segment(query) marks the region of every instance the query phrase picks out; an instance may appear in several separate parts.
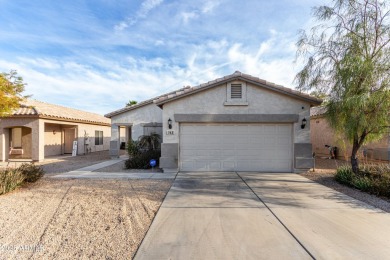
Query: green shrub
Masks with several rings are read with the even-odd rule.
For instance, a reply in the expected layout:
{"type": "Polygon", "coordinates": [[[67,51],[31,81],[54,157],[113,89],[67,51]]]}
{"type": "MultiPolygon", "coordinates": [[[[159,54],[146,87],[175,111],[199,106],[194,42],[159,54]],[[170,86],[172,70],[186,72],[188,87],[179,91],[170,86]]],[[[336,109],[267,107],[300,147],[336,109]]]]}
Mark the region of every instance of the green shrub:
{"type": "Polygon", "coordinates": [[[371,190],[373,186],[372,179],[368,177],[364,176],[357,176],[353,178],[352,183],[353,186],[362,191],[366,191],[367,192],[371,191],[371,190]]]}
{"type": "Polygon", "coordinates": [[[41,166],[33,165],[35,164],[23,163],[20,167],[16,168],[21,171],[25,178],[25,182],[35,182],[39,179],[44,175],[44,172],[41,166]]]}
{"type": "Polygon", "coordinates": [[[350,166],[342,166],[337,169],[335,177],[336,181],[346,185],[351,186],[363,191],[379,196],[384,196],[390,198],[390,166],[385,164],[366,164],[360,166],[358,174],[354,174],[350,166]]]}
{"type": "Polygon", "coordinates": [[[141,153],[139,143],[138,141],[129,140],[127,143],[127,151],[129,156],[132,157],[137,155],[141,153]]]}
{"type": "Polygon", "coordinates": [[[18,169],[8,169],[0,171],[0,195],[3,194],[7,193],[13,190],[19,186],[24,182],[25,178],[25,177],[22,172],[18,169]]]}
{"type": "Polygon", "coordinates": [[[7,193],[13,190],[25,182],[34,182],[43,176],[44,172],[42,168],[33,164],[26,163],[17,168],[12,169],[11,168],[0,171],[0,195],[7,193]]]}
{"type": "Polygon", "coordinates": [[[372,183],[373,187],[371,193],[372,193],[378,196],[382,196],[390,198],[390,178],[386,177],[388,178],[375,178],[372,183]]]}
{"type": "Polygon", "coordinates": [[[341,166],[337,169],[335,177],[336,181],[340,182],[340,183],[348,185],[352,185],[352,181],[354,176],[354,174],[351,167],[349,166],[341,166]]]}
{"type": "Polygon", "coordinates": [[[150,164],[149,164],[151,159],[155,159],[157,164],[157,168],[159,164],[159,159],[161,155],[161,151],[159,150],[147,150],[149,151],[140,152],[137,154],[131,157],[127,160],[125,162],[125,168],[130,169],[146,169],[151,168],[150,164]]]}

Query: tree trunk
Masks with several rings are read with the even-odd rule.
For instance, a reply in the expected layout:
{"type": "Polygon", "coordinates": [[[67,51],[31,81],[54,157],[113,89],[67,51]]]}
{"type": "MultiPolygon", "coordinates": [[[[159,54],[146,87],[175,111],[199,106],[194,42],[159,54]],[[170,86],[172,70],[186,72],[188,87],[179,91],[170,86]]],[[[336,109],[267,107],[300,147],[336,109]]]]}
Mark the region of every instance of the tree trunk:
{"type": "Polygon", "coordinates": [[[352,171],[356,174],[358,173],[359,169],[359,164],[357,156],[357,153],[360,147],[359,143],[357,142],[353,142],[352,152],[351,157],[351,161],[352,171]]]}

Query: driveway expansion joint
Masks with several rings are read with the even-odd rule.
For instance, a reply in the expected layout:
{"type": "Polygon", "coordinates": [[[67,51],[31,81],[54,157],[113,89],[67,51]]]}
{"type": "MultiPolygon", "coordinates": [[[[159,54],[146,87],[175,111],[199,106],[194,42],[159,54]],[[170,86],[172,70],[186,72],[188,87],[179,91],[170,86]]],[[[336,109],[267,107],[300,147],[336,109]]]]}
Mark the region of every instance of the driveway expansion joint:
{"type": "Polygon", "coordinates": [[[237,175],[245,184],[251,191],[262,203],[268,210],[277,220],[285,229],[294,239],[305,251],[311,258],[315,260],[316,259],[313,255],[303,244],[292,232],[282,221],[272,210],[254,191],[247,183],[239,174],[238,172],[235,172],[237,175]]]}

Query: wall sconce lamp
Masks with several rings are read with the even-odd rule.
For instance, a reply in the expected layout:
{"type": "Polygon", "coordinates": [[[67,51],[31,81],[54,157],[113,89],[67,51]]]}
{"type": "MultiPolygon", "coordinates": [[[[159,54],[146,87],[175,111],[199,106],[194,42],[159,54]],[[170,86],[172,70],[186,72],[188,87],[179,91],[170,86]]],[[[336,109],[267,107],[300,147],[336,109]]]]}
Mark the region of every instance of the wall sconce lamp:
{"type": "Polygon", "coordinates": [[[172,129],[172,121],[169,117],[168,122],[168,128],[171,129],[172,129]]]}
{"type": "Polygon", "coordinates": [[[53,135],[57,134],[56,133],[56,130],[53,130],[53,135]]]}
{"type": "Polygon", "coordinates": [[[304,129],[306,125],[307,121],[306,118],[303,118],[302,120],[301,129],[304,129]]]}

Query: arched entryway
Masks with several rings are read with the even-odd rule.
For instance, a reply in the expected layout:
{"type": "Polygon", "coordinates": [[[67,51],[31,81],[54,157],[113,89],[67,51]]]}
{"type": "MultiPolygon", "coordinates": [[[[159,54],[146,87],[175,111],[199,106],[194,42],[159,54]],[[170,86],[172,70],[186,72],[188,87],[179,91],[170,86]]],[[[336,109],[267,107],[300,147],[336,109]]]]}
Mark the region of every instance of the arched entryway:
{"type": "Polygon", "coordinates": [[[8,150],[8,158],[11,159],[32,159],[32,129],[28,127],[23,127],[19,126],[21,127],[16,127],[8,128],[9,135],[8,150]]]}

